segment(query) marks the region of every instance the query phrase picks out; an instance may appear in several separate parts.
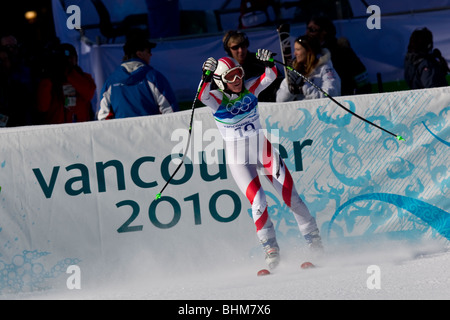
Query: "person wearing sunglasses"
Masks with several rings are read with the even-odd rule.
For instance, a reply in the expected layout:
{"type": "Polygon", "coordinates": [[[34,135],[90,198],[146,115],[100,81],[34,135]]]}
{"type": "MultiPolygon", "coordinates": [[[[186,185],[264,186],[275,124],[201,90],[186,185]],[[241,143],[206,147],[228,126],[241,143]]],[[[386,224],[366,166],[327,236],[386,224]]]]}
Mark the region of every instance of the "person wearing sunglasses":
{"type": "MultiPolygon", "coordinates": [[[[249,49],[250,42],[245,32],[234,30],[229,30],[224,36],[222,40],[225,52],[239,63],[245,72],[245,80],[261,76],[265,71],[265,65],[256,58],[255,52],[251,52],[249,49]]],[[[282,73],[278,71],[276,79],[258,96],[258,100],[262,102],[275,102],[276,93],[283,78],[282,73]]]]}
{"type": "Polygon", "coordinates": [[[259,49],[256,56],[258,60],[265,64],[265,72],[259,77],[245,81],[245,71],[237,61],[230,57],[224,57],[218,60],[211,57],[205,61],[202,68],[203,72],[203,78],[199,93],[199,98],[201,102],[210,107],[217,126],[225,142],[227,165],[237,185],[241,191],[248,199],[251,205],[252,216],[256,229],[257,236],[265,252],[265,260],[270,268],[275,268],[280,260],[279,247],[277,240],[274,226],[269,216],[265,192],[260,183],[260,174],[264,175],[283,199],[284,203],[291,209],[298,224],[299,229],[311,248],[321,250],[322,244],[316,222],[297,192],[291,175],[276,149],[272,145],[263,132],[260,120],[258,104],[258,95],[275,80],[278,72],[272,59],[272,52],[265,49],[259,49]],[[217,85],[218,89],[211,90],[211,80],[217,85]]]}
{"type": "Polygon", "coordinates": [[[325,49],[321,49],[320,45],[317,39],[306,35],[296,38],[294,45],[294,54],[295,58],[291,66],[298,72],[289,71],[287,77],[283,80],[277,93],[277,102],[281,102],[312,99],[323,98],[325,97],[323,93],[304,80],[298,73],[306,77],[319,87],[332,96],[341,96],[341,82],[339,76],[333,67],[329,51],[325,49]]]}

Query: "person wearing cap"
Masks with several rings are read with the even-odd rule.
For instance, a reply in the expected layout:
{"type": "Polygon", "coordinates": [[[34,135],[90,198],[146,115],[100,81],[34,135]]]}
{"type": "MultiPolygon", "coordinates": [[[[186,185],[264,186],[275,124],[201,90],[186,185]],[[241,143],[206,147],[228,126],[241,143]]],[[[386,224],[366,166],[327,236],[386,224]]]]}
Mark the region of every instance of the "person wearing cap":
{"type": "Polygon", "coordinates": [[[168,81],[161,72],[150,66],[150,62],[152,54],[151,50],[156,47],[155,43],[149,42],[146,38],[140,37],[132,37],[128,39],[123,48],[125,54],[123,63],[107,78],[102,89],[101,94],[100,108],[97,114],[97,119],[102,120],[143,116],[170,113],[180,111],[173,91],[168,81]]]}
{"type": "MultiPolygon", "coordinates": [[[[263,75],[265,72],[265,65],[256,58],[256,53],[249,51],[249,40],[246,34],[243,32],[235,30],[229,30],[224,36],[222,40],[224,49],[228,56],[233,58],[241,65],[245,72],[245,81],[263,75]]],[[[258,100],[261,102],[275,102],[276,94],[277,91],[283,78],[282,73],[278,71],[277,78],[259,95],[258,100]]]]}
{"type": "Polygon", "coordinates": [[[96,88],[95,82],[92,76],[81,69],[78,64],[78,55],[74,46],[68,43],[63,43],[55,47],[52,54],[48,59],[49,61],[44,69],[43,76],[38,85],[37,104],[37,110],[39,113],[39,124],[57,124],[89,121],[93,120],[93,115],[91,101],[94,96],[96,88]]]}

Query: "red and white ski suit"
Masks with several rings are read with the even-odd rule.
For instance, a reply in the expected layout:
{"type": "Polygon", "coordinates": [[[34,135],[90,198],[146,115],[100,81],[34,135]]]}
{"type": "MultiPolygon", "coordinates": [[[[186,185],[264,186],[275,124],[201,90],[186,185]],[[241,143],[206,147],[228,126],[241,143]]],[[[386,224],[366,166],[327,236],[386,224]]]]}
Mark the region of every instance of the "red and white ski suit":
{"type": "Polygon", "coordinates": [[[265,136],[260,123],[257,96],[276,79],[277,71],[275,67],[267,67],[264,74],[259,77],[245,81],[243,91],[239,94],[218,90],[210,90],[210,82],[204,83],[200,89],[199,98],[203,103],[211,108],[212,112],[226,145],[226,154],[228,167],[241,192],[246,195],[251,205],[253,218],[259,240],[263,243],[269,241],[273,242],[276,238],[274,226],[268,214],[266,196],[261,184],[260,175],[264,175],[272,184],[285,203],[292,211],[298,224],[300,232],[304,235],[318,228],[308,209],[297,193],[291,174],[276,150],[265,136]]]}

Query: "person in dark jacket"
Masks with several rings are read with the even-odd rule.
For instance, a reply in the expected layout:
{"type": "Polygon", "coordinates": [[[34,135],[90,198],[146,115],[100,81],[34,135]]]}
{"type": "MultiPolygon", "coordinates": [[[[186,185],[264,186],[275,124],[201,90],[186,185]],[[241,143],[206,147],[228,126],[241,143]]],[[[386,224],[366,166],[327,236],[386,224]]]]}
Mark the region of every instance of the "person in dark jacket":
{"type": "Polygon", "coordinates": [[[0,41],[0,127],[11,127],[31,125],[33,122],[33,107],[35,104],[35,89],[31,69],[27,62],[26,53],[21,44],[13,35],[4,35],[0,41]]]}
{"type": "Polygon", "coordinates": [[[319,40],[322,47],[330,50],[332,63],[341,80],[341,96],[349,95],[370,93],[372,92],[371,85],[369,81],[369,75],[366,68],[354,51],[351,47],[348,39],[342,37],[338,39],[336,37],[336,29],[331,19],[324,17],[313,17],[308,21],[306,34],[319,40]]]}
{"type": "Polygon", "coordinates": [[[411,34],[408,47],[408,51],[405,57],[404,66],[404,74],[406,82],[411,89],[418,89],[448,86],[446,76],[450,71],[447,63],[438,49],[433,49],[433,36],[431,31],[426,28],[421,29],[417,29],[411,34]]]}
{"type": "MultiPolygon", "coordinates": [[[[228,55],[237,61],[241,65],[245,72],[245,81],[262,75],[265,71],[265,65],[258,60],[255,53],[248,50],[249,46],[249,40],[246,34],[243,32],[235,30],[229,30],[224,36],[222,40],[224,49],[228,55]]],[[[276,102],[276,94],[281,82],[283,78],[280,71],[274,82],[259,95],[258,100],[261,102],[276,102]]]]}

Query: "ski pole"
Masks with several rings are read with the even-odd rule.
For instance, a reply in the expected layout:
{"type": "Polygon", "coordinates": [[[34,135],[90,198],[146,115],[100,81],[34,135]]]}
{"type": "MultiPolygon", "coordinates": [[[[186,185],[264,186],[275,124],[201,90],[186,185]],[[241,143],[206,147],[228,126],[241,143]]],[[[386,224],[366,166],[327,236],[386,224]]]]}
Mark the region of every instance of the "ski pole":
{"type": "MultiPolygon", "coordinates": [[[[186,156],[190,145],[191,136],[192,132],[192,127],[194,115],[195,105],[196,102],[201,89],[204,83],[204,78],[200,83],[193,102],[191,110],[192,110],[190,120],[188,138],[186,149],[182,159],[180,163],[173,173],[167,181],[161,190],[156,196],[155,198],[156,200],[160,199],[163,192],[181,167],[184,162],[186,156]]],[[[208,69],[205,73],[207,77],[211,73],[208,69]]]]}
{"type": "Polygon", "coordinates": [[[393,136],[398,140],[401,141],[405,141],[405,140],[402,136],[398,135],[395,134],[376,124],[355,113],[341,104],[321,88],[315,84],[310,80],[299,72],[290,66],[280,61],[276,60],[272,58],[273,61],[282,65],[290,71],[295,73],[300,76],[307,82],[315,88],[321,92],[340,107],[361,120],[387,133],[393,136]]]}

